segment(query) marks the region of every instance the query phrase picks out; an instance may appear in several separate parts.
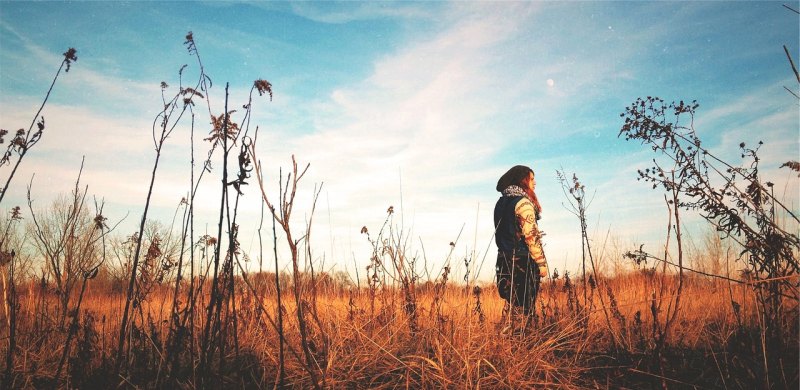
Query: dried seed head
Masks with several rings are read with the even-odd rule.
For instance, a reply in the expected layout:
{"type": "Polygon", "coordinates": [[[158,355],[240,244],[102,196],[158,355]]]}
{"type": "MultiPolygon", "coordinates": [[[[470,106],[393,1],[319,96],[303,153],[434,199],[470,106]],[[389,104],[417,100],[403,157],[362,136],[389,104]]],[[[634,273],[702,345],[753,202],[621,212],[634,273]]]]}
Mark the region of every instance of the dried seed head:
{"type": "Polygon", "coordinates": [[[64,58],[64,62],[66,66],[65,72],[68,72],[73,61],[77,61],[76,50],[75,48],[69,48],[64,54],[63,52],[64,58]]]}
{"type": "Polygon", "coordinates": [[[108,227],[106,223],[107,218],[105,217],[101,214],[97,214],[95,218],[94,219],[95,229],[107,229],[108,227]]]}
{"type": "Polygon", "coordinates": [[[268,93],[270,98],[271,102],[273,98],[272,85],[271,83],[267,81],[262,79],[259,79],[254,81],[254,86],[257,90],[259,94],[259,96],[263,96],[264,93],[268,93]]]}
{"type": "Polygon", "coordinates": [[[20,220],[24,218],[21,215],[21,211],[20,206],[16,206],[12,208],[11,213],[11,219],[14,220],[20,220]]]}

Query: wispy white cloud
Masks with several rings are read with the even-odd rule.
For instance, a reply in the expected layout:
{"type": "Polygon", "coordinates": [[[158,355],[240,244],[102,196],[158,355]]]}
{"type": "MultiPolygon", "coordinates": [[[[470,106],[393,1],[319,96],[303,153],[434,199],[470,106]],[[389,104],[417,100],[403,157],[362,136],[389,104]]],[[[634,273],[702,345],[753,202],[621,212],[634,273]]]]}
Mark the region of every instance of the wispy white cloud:
{"type": "MultiPolygon", "coordinates": [[[[430,270],[439,270],[458,234],[462,232],[452,261],[457,264],[474,249],[480,259],[490,249],[481,276],[490,279],[493,265],[491,213],[496,197],[494,182],[512,163],[535,164],[545,213],[548,255],[560,269],[565,262],[573,270],[581,250],[577,220],[561,206],[563,197],[552,171],[561,167],[578,174],[595,194],[589,217],[595,242],[602,242],[607,231],[634,241],[658,242],[667,220],[662,197],[643,183],[636,183],[636,169],[649,165],[651,154],[614,138],[619,128],[617,113],[636,95],[675,89],[669,72],[653,68],[656,61],[704,51],[706,43],[678,45],[669,38],[681,20],[694,20],[714,6],[656,3],[627,6],[625,23],[620,23],[619,8],[592,3],[478,2],[434,3],[305,3],[257,5],[273,12],[288,12],[334,29],[353,22],[386,22],[399,31],[385,47],[361,54],[368,64],[355,72],[335,68],[337,53],[301,48],[303,40],[286,41],[277,36],[215,26],[197,31],[202,50],[208,50],[208,69],[215,81],[241,78],[243,72],[275,82],[275,98],[257,100],[251,128],[260,127],[258,150],[270,194],[276,193],[279,167],[286,173],[292,154],[311,167],[298,194],[294,223],[300,230],[309,217],[314,185],[325,182],[316,211],[312,242],[315,259],[348,270],[365,267],[370,247],[360,230],[365,225],[374,233],[383,224],[388,206],[395,206],[394,221],[406,229],[412,253],[422,257],[423,245],[430,270]],[[307,81],[327,72],[349,72],[322,89],[307,81]],[[267,62],[265,49],[281,51],[281,61],[267,62]]],[[[148,68],[136,81],[98,64],[116,64],[83,59],[79,48],[79,60],[55,88],[70,99],[54,99],[45,112],[49,132],[24,163],[19,179],[24,182],[36,171],[35,191],[43,203],[45,182],[48,192],[69,192],[82,155],[86,155],[85,182],[92,192],[105,197],[120,214],[130,211],[135,221],[142,208],[154,159],[150,126],[160,104],[159,80],[172,81],[148,68]]],[[[764,88],[699,113],[698,129],[709,132],[713,147],[728,150],[756,128],[768,133],[763,141],[779,155],[797,153],[797,111],[777,106],[764,88]]],[[[182,125],[168,142],[157,177],[152,217],[168,221],[188,185],[188,128],[182,125]]],[[[3,54],[7,62],[26,67],[45,86],[62,57],[30,42],[5,21],[3,27],[22,50],[3,54]]],[[[198,224],[212,226],[218,215],[220,158],[218,154],[198,200],[198,224]]],[[[0,113],[3,128],[27,127],[38,97],[2,95],[0,113]]],[[[242,247],[252,249],[261,206],[253,178],[240,208],[242,247]]],[[[198,140],[208,132],[207,108],[197,107],[196,158],[202,160],[209,145],[198,140]]],[[[231,83],[231,109],[245,103],[250,81],[231,83]]],[[[224,87],[218,82],[211,94],[213,113],[222,112],[224,87]]],[[[699,22],[692,31],[699,37],[712,29],[699,22]]],[[[223,11],[253,8],[230,4],[223,11]]],[[[181,56],[175,66],[194,61],[181,56]]]]}
{"type": "Polygon", "coordinates": [[[295,14],[317,22],[337,24],[381,18],[426,18],[431,17],[429,7],[422,7],[420,3],[410,2],[396,2],[392,1],[368,2],[330,1],[326,2],[291,2],[291,9],[295,14]]]}
{"type": "MultiPolygon", "coordinates": [[[[323,180],[333,206],[332,218],[348,223],[352,231],[338,231],[346,237],[357,235],[360,225],[381,218],[389,204],[399,208],[400,195],[417,235],[444,244],[434,257],[441,259],[442,253],[464,223],[473,221],[474,216],[464,211],[474,209],[477,204],[474,193],[458,190],[482,185],[495,180],[496,170],[485,167],[489,158],[499,151],[502,130],[486,132],[486,123],[499,109],[490,96],[481,96],[481,89],[493,82],[494,73],[487,68],[493,46],[509,37],[513,33],[515,24],[524,22],[524,17],[511,18],[512,9],[501,15],[489,15],[481,20],[455,21],[429,39],[411,43],[394,53],[376,61],[374,73],[361,83],[336,90],[332,95],[325,116],[315,119],[318,129],[314,133],[294,139],[291,149],[304,150],[301,159],[312,162],[313,177],[323,180]]],[[[483,221],[488,229],[481,229],[484,242],[491,237],[491,222],[483,221]]]]}

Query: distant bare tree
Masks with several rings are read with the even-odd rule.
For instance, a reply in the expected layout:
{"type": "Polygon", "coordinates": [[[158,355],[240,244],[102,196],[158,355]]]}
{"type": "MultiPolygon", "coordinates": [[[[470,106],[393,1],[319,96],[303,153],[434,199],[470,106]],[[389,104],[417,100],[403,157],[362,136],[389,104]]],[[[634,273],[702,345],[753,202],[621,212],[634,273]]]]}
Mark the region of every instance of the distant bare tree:
{"type": "MultiPolygon", "coordinates": [[[[145,258],[138,263],[137,277],[140,288],[147,287],[146,293],[154,286],[172,280],[176,270],[180,247],[180,236],[174,233],[171,228],[156,220],[149,220],[146,222],[142,246],[147,250],[145,258]]],[[[130,275],[131,267],[134,257],[136,244],[138,240],[138,231],[130,235],[116,235],[110,239],[110,255],[112,263],[108,268],[114,288],[122,291],[126,277],[130,275]]]]}
{"type": "Polygon", "coordinates": [[[34,238],[33,244],[37,251],[44,259],[44,270],[47,278],[53,281],[55,290],[59,297],[61,311],[59,323],[63,329],[67,315],[70,298],[76,285],[85,273],[96,267],[101,261],[102,250],[100,241],[104,233],[105,219],[100,215],[92,217],[85,202],[88,189],[79,190],[79,177],[75,187],[69,196],[59,195],[45,211],[34,210],[34,201],[31,196],[31,185],[28,186],[27,196],[31,219],[26,226],[28,233],[34,238]]]}

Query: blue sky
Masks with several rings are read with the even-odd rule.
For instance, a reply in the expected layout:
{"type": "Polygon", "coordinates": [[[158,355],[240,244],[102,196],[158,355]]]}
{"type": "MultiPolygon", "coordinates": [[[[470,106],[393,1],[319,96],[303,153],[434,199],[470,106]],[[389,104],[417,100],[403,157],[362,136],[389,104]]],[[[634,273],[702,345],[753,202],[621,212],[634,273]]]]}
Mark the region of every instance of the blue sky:
{"type": "MultiPolygon", "coordinates": [[[[708,148],[736,162],[738,143],[764,141],[762,169],[785,193],[785,199],[797,211],[798,178],[777,166],[800,155],[798,101],[783,89],[799,90],[781,46],[785,44],[798,62],[798,15],[774,2],[262,2],[0,2],[0,127],[12,129],[28,126],[67,47],[77,48],[78,62],[61,77],[45,110],[48,131],[22,164],[3,207],[24,204],[25,186],[35,171],[33,194],[39,207],[72,188],[83,155],[87,157],[82,180],[93,194],[106,200],[106,216],[113,222],[129,214],[119,230],[129,235],[139,223],[154,155],[149,128],[160,106],[160,81],[177,86],[177,70],[185,63],[196,73],[195,59],[183,47],[185,33],[192,30],[206,69],[214,83],[210,96],[214,111],[222,112],[225,82],[230,84],[232,105],[241,105],[253,80],[261,77],[273,83],[274,99],[255,102],[253,124],[260,127],[258,154],[273,185],[280,166],[289,167],[291,155],[311,165],[295,216],[299,230],[308,216],[314,183],[325,183],[317,209],[312,245],[316,262],[348,271],[366,266],[370,248],[360,228],[379,229],[390,204],[398,211],[394,218],[410,238],[409,254],[426,258],[432,273],[447,259],[451,243],[463,231],[451,259],[459,264],[466,255],[486,260],[479,274],[487,280],[493,273],[492,213],[497,178],[510,166],[523,163],[536,170],[539,195],[543,203],[546,252],[553,268],[576,270],[580,255],[579,223],[562,205],[565,201],[554,171],[576,173],[593,195],[588,218],[595,248],[611,263],[614,254],[644,244],[654,252],[663,241],[667,216],[662,194],[637,181],[636,169],[649,166],[650,149],[618,138],[622,110],[639,96],[659,96],[667,100],[697,100],[700,104],[695,127],[708,148]]],[[[188,130],[182,126],[168,142],[155,187],[153,217],[169,223],[188,182],[188,130]]],[[[255,250],[254,235],[260,207],[253,187],[243,200],[242,247],[255,250]]],[[[208,179],[200,200],[201,230],[215,225],[218,175],[208,179]]],[[[705,230],[700,222],[687,220],[698,241],[705,230]]]]}

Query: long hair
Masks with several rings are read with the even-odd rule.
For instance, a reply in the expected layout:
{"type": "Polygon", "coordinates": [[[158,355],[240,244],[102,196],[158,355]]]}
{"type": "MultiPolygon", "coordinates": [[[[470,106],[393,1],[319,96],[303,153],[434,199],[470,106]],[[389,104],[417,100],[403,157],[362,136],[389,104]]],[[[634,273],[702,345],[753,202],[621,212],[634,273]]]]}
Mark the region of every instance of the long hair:
{"type": "Polygon", "coordinates": [[[542,208],[535,193],[528,187],[529,174],[535,174],[531,168],[521,165],[516,165],[508,170],[506,173],[501,176],[497,183],[496,188],[497,192],[501,192],[511,185],[516,185],[520,187],[524,190],[535,207],[537,218],[538,219],[542,211],[542,208]]]}

